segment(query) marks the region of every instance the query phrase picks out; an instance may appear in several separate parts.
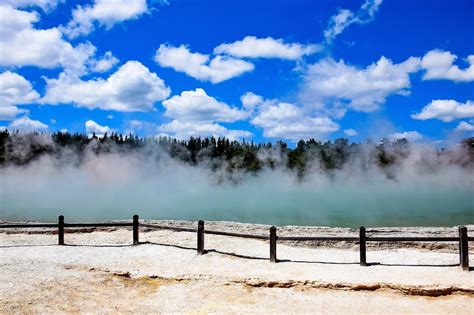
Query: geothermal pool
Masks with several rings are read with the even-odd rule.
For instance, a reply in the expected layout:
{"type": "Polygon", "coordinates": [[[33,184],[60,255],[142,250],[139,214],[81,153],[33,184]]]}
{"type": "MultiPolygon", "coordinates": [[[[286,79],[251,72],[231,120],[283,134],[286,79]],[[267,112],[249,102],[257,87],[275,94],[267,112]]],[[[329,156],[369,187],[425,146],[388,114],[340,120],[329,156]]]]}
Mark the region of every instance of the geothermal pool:
{"type": "Polygon", "coordinates": [[[210,175],[202,170],[176,167],[169,171],[161,169],[150,172],[129,165],[125,169],[123,163],[107,163],[92,170],[87,168],[74,168],[56,169],[43,166],[4,171],[2,175],[0,194],[0,219],[55,221],[59,214],[64,214],[67,221],[97,221],[130,218],[135,213],[146,219],[220,220],[281,225],[370,226],[450,226],[474,223],[474,197],[471,175],[458,169],[446,169],[433,174],[415,175],[408,173],[400,174],[396,180],[386,178],[377,174],[337,177],[331,178],[318,174],[299,182],[291,173],[272,171],[242,178],[238,183],[229,182],[219,183],[210,175]],[[111,171],[122,166],[122,172],[111,171]]]}

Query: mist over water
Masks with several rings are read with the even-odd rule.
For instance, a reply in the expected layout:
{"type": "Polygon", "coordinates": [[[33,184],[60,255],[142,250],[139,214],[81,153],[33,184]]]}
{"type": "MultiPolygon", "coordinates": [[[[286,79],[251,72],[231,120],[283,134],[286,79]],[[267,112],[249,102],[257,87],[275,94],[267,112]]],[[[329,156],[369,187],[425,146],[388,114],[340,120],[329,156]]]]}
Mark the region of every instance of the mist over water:
{"type": "Polygon", "coordinates": [[[234,180],[228,180],[224,170],[212,170],[204,164],[190,165],[172,158],[162,152],[158,156],[141,152],[127,154],[115,152],[100,154],[87,153],[84,161],[78,163],[70,152],[64,152],[60,158],[45,155],[34,161],[22,166],[12,165],[0,169],[0,219],[55,221],[59,214],[64,214],[67,222],[80,221],[98,221],[116,219],[129,219],[135,213],[146,219],[223,220],[281,225],[376,226],[449,226],[474,223],[474,174],[472,166],[465,167],[439,160],[429,147],[412,145],[410,155],[400,164],[390,169],[390,176],[379,168],[365,164],[363,156],[356,156],[342,168],[329,173],[321,172],[315,163],[303,178],[286,168],[266,168],[256,173],[243,172],[232,174],[234,180]]]}

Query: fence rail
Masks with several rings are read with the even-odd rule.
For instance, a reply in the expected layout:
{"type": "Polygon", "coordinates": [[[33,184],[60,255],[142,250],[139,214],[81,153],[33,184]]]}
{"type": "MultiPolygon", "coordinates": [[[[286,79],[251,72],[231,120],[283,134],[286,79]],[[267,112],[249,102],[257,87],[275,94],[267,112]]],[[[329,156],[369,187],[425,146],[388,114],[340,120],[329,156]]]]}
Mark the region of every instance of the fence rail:
{"type": "Polygon", "coordinates": [[[196,232],[197,230],[198,229],[180,227],[176,227],[160,225],[150,224],[146,224],[140,223],[140,227],[144,227],[153,229],[157,229],[170,230],[178,232],[196,232]]]}
{"type": "Polygon", "coordinates": [[[366,255],[367,250],[366,245],[367,242],[457,242],[459,245],[459,265],[464,270],[469,271],[469,261],[468,242],[474,241],[474,237],[469,237],[467,233],[467,228],[463,226],[459,226],[458,230],[459,236],[455,237],[397,237],[375,236],[367,236],[365,227],[359,227],[359,237],[321,236],[278,236],[276,226],[271,226],[268,235],[262,235],[209,230],[204,229],[204,221],[199,220],[197,228],[177,227],[156,224],[140,223],[138,215],[134,215],[131,222],[81,223],[64,223],[64,216],[60,215],[57,223],[8,224],[0,224],[0,229],[47,228],[58,228],[58,245],[65,245],[64,240],[65,228],[88,227],[132,227],[133,245],[139,245],[139,227],[152,229],[167,230],[178,232],[186,232],[197,233],[197,250],[198,254],[205,254],[204,243],[204,238],[205,234],[264,240],[268,240],[270,247],[270,253],[269,257],[271,262],[278,262],[277,255],[277,241],[335,241],[358,242],[360,250],[360,266],[367,266],[366,255]]]}

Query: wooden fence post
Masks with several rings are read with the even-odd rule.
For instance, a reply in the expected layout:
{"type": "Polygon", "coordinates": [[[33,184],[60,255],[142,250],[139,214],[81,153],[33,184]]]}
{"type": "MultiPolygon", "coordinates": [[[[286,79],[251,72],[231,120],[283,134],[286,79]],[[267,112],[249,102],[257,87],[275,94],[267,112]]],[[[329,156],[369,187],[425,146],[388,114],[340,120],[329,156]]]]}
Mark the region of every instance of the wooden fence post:
{"type": "Polygon", "coordinates": [[[133,218],[133,225],[132,229],[133,237],[133,245],[138,245],[139,243],[139,217],[138,215],[134,215],[133,218]]]}
{"type": "Polygon", "coordinates": [[[366,266],[366,230],[364,226],[361,226],[359,229],[359,234],[360,254],[360,266],[366,266]]]}
{"type": "Polygon", "coordinates": [[[462,269],[462,270],[469,271],[469,260],[468,245],[468,241],[467,228],[464,226],[460,226],[459,229],[459,234],[460,240],[459,244],[460,260],[460,265],[462,269]]]}
{"type": "Polygon", "coordinates": [[[199,255],[205,254],[204,253],[204,222],[203,220],[199,220],[198,222],[197,237],[197,251],[199,255]]]}
{"type": "Polygon", "coordinates": [[[274,226],[273,225],[270,229],[270,260],[271,262],[276,263],[277,261],[277,251],[276,246],[277,242],[276,227],[274,226]]]}
{"type": "Polygon", "coordinates": [[[61,214],[58,218],[58,245],[64,245],[64,216],[62,215],[61,214]]]}

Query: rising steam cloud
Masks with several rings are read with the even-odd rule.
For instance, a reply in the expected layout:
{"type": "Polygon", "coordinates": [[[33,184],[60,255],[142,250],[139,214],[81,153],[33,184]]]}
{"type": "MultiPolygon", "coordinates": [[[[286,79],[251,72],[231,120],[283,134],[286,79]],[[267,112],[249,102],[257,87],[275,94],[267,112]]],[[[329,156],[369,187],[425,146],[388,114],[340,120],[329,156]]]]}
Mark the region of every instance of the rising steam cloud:
{"type": "MultiPolygon", "coordinates": [[[[94,221],[114,219],[128,219],[137,212],[142,218],[157,219],[221,220],[275,224],[322,225],[338,226],[381,225],[450,225],[474,223],[473,169],[471,164],[452,163],[452,159],[464,159],[465,152],[453,148],[449,159],[430,146],[411,144],[407,156],[400,162],[385,171],[371,162],[372,145],[361,145],[361,150],[339,169],[329,172],[322,171],[316,159],[308,165],[304,178],[283,166],[286,158],[273,149],[261,149],[258,157],[263,161],[271,159],[277,162],[275,167],[264,166],[260,172],[227,172],[225,165],[215,168],[205,161],[196,165],[190,165],[170,156],[167,151],[151,148],[125,153],[111,145],[107,153],[96,154],[96,144],[93,140],[80,160],[75,152],[65,149],[58,155],[43,154],[37,159],[24,165],[11,165],[0,168],[0,215],[2,219],[20,219],[54,221],[58,214],[64,214],[67,221],[94,221]]],[[[24,146],[18,145],[16,154],[28,154],[24,146]]],[[[41,141],[51,143],[51,135],[40,135],[41,141]]]]}

